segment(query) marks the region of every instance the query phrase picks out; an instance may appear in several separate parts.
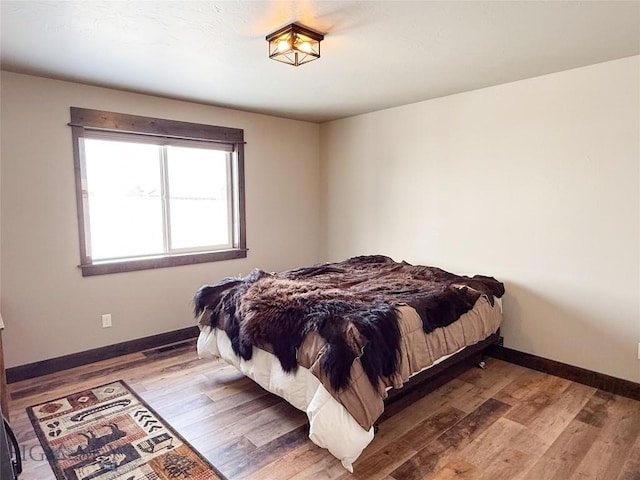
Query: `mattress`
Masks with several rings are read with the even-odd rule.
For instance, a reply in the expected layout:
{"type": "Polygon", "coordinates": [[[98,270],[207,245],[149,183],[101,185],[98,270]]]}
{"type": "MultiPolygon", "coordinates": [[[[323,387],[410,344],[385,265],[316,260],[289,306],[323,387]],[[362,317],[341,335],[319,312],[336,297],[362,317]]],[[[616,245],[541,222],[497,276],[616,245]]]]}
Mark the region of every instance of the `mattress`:
{"type": "Polygon", "coordinates": [[[312,442],[328,451],[340,460],[345,469],[353,473],[353,464],[374,437],[373,425],[383,411],[388,388],[401,388],[412,376],[433,366],[463,349],[489,337],[499,329],[502,318],[502,299],[483,295],[478,298],[473,307],[452,323],[425,333],[421,317],[413,307],[405,304],[397,305],[398,321],[401,333],[400,358],[396,372],[375,386],[368,380],[358,357],[352,362],[350,376],[352,381],[347,388],[337,392],[331,388],[320,367],[320,358],[326,341],[315,332],[307,334],[297,351],[298,369],[285,373],[278,357],[267,350],[254,346],[250,360],[245,359],[235,353],[231,340],[223,329],[213,327],[207,322],[212,312],[206,311],[202,314],[197,349],[200,358],[221,358],[267,390],[283,398],[292,405],[306,413],[310,424],[309,437],[312,442]]]}

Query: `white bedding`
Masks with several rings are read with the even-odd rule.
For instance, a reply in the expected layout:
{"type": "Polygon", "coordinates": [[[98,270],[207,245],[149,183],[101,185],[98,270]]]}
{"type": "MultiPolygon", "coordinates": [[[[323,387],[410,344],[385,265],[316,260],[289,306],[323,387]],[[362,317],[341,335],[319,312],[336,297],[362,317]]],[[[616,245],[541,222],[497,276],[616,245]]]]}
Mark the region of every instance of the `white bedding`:
{"type": "MultiPolygon", "coordinates": [[[[353,464],[365,448],[374,438],[374,428],[367,430],[363,429],[337,400],[329,393],[318,379],[306,368],[299,366],[295,372],[285,373],[275,355],[254,347],[252,359],[248,361],[239,357],[233,352],[230,340],[224,331],[205,326],[201,330],[197,344],[198,357],[203,358],[221,358],[267,390],[283,398],[292,405],[306,413],[310,424],[309,437],[312,442],[321,447],[326,449],[339,460],[348,471],[353,473],[353,464]]],[[[433,366],[458,352],[455,352],[437,359],[433,366]]]]}
{"type": "Polygon", "coordinates": [[[233,352],[230,341],[225,332],[206,326],[201,329],[197,345],[199,358],[221,358],[255,381],[265,389],[283,398],[295,407],[306,412],[310,423],[309,438],[317,445],[326,449],[339,460],[348,471],[353,472],[353,462],[359,457],[363,450],[374,438],[373,427],[368,432],[360,426],[339,402],[335,400],[314,375],[307,368],[299,367],[292,373],[284,373],[276,356],[265,351],[254,347],[252,359],[248,361],[240,358],[233,352]]]}

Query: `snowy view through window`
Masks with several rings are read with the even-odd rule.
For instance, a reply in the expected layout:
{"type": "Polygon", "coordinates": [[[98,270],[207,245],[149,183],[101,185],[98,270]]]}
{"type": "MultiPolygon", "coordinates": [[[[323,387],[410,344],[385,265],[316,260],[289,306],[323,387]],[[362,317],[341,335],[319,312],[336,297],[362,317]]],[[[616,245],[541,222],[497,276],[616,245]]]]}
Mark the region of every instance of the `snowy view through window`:
{"type": "Polygon", "coordinates": [[[89,212],[90,257],[94,260],[105,260],[220,249],[232,246],[232,202],[228,187],[230,176],[230,154],[224,151],[188,146],[166,146],[148,143],[136,143],[90,138],[84,138],[86,182],[84,188],[89,212]]]}

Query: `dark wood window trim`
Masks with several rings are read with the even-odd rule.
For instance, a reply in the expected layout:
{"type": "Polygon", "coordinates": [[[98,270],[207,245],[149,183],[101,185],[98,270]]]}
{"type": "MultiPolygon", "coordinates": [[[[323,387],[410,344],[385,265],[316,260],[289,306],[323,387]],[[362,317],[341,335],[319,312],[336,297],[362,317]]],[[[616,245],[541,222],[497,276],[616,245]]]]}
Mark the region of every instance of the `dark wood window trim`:
{"type": "Polygon", "coordinates": [[[82,276],[88,276],[167,267],[242,258],[247,257],[245,207],[244,166],[244,131],[240,129],[169,120],[73,107],[70,107],[71,120],[69,125],[72,129],[80,251],[82,276]],[[233,248],[229,249],[191,253],[176,254],[99,262],[94,262],[88,254],[87,242],[89,241],[85,227],[88,223],[89,212],[85,210],[85,204],[82,193],[82,181],[80,139],[90,132],[102,132],[117,133],[222,144],[230,148],[234,152],[233,173],[236,187],[235,198],[235,231],[233,248]]]}

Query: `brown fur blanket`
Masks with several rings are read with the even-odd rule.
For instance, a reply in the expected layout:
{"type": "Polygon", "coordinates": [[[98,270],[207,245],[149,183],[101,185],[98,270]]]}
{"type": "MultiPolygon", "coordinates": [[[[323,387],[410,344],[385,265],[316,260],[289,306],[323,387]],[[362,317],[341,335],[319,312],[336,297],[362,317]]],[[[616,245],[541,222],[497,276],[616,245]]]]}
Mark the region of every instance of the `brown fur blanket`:
{"type": "Polygon", "coordinates": [[[394,374],[398,364],[400,334],[396,318],[396,305],[407,304],[414,307],[421,317],[425,333],[449,325],[472,308],[479,296],[485,295],[493,305],[493,298],[504,295],[504,285],[493,278],[479,275],[472,277],[458,276],[435,267],[414,266],[405,262],[397,263],[388,257],[376,255],[355,257],[342,262],[324,264],[277,273],[267,273],[257,269],[245,277],[226,278],[217,284],[200,288],[194,298],[195,314],[199,315],[206,309],[211,310],[210,322],[213,327],[222,326],[230,339],[235,353],[247,360],[251,358],[253,346],[272,349],[286,372],[297,368],[296,353],[306,334],[313,331],[318,332],[327,342],[322,358],[322,369],[328,375],[332,388],[338,391],[348,386],[351,364],[358,356],[370,381],[376,386],[379,379],[394,374]]]}

